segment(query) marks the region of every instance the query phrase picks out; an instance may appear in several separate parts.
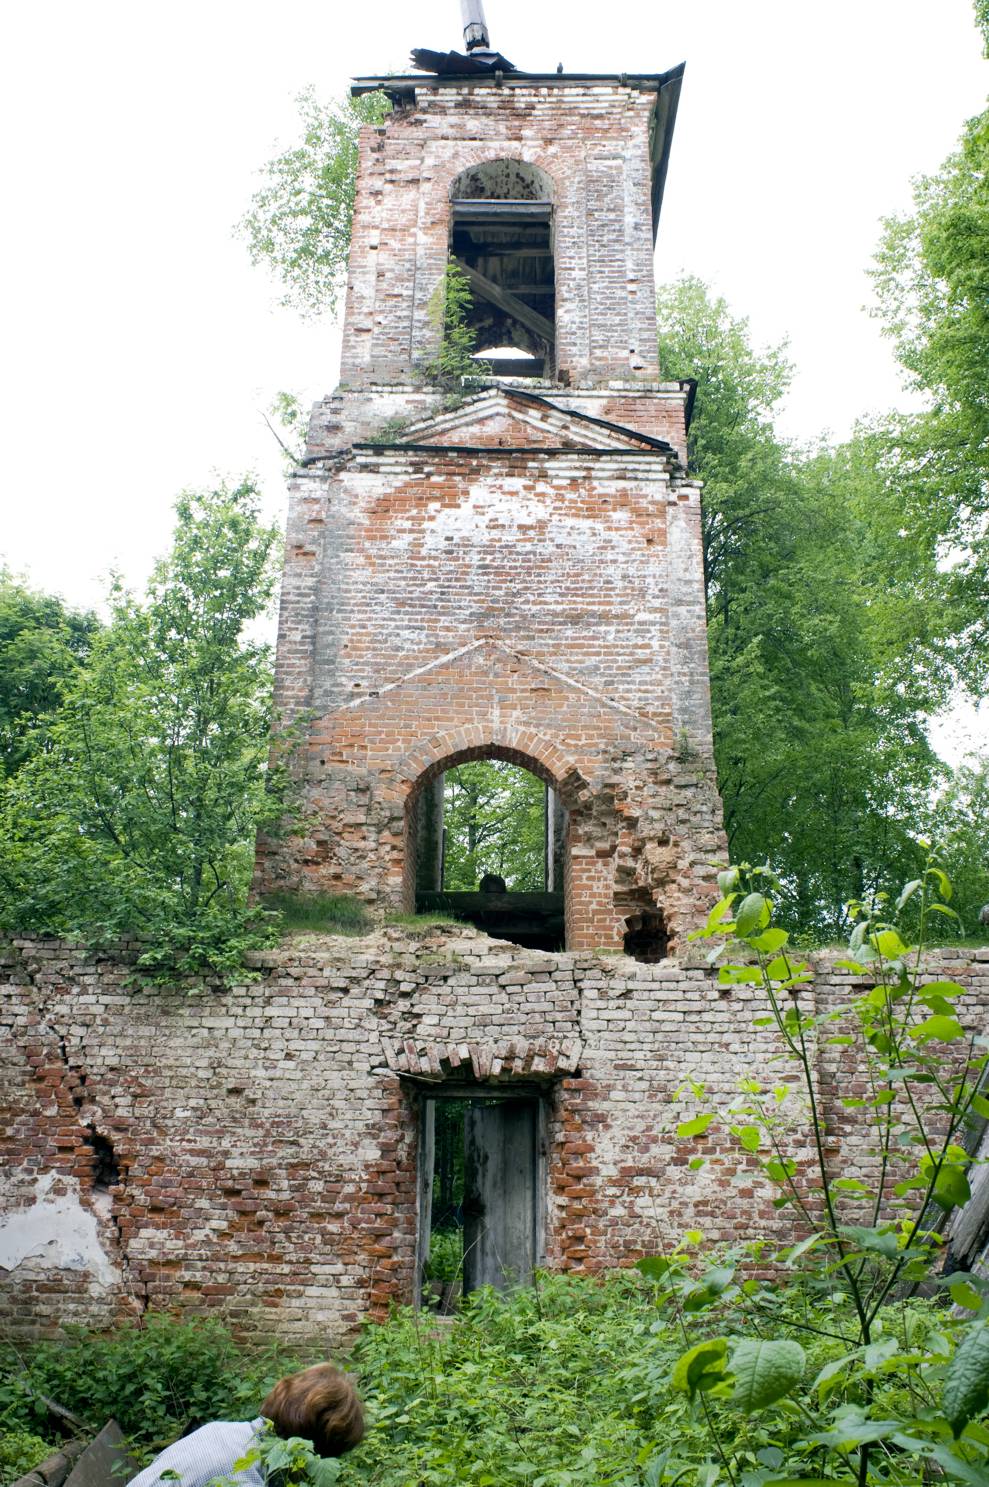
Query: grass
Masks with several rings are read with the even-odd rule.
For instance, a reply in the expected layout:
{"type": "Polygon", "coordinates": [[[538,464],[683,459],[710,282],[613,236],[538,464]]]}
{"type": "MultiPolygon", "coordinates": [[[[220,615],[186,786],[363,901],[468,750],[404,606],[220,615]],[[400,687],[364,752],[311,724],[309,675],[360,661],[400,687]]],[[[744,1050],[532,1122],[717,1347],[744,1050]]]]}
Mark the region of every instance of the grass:
{"type": "Polygon", "coordinates": [[[353,896],[316,893],[299,893],[277,892],[265,896],[262,900],[264,908],[281,914],[283,931],[305,931],[344,935],[354,937],[369,934],[373,928],[373,922],[364,905],[353,896]]]}
{"type": "Polygon", "coordinates": [[[394,913],[386,916],[385,921],[387,925],[402,927],[417,930],[424,930],[432,928],[458,929],[463,927],[462,923],[451,914],[439,912],[417,914],[407,913],[394,913]]]}

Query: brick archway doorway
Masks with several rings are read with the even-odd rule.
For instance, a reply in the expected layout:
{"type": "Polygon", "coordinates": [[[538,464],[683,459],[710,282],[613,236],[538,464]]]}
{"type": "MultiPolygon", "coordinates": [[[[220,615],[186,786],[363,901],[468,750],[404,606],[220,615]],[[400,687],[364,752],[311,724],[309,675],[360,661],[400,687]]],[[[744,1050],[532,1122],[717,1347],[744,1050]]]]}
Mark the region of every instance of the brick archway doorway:
{"type": "MultiPolygon", "coordinates": [[[[567,943],[567,912],[569,871],[568,812],[557,778],[538,757],[504,744],[490,743],[456,751],[430,764],[415,781],[406,802],[404,899],[412,912],[447,911],[492,935],[527,948],[561,951],[567,943]],[[541,830],[538,870],[533,874],[530,848],[528,874],[521,883],[502,873],[497,860],[485,861],[482,853],[471,859],[475,877],[450,875],[453,842],[444,821],[453,829],[453,816],[445,817],[455,799],[459,766],[482,762],[502,767],[504,774],[524,774],[542,786],[539,807],[541,830]]],[[[530,823],[533,802],[529,796],[530,823]]]]}

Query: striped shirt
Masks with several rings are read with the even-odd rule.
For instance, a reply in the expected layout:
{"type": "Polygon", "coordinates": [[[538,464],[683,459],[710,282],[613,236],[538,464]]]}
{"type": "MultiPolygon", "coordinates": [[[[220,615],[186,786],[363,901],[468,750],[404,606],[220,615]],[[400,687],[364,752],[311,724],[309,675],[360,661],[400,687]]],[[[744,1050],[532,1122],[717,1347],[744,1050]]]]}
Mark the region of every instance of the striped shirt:
{"type": "MultiPolygon", "coordinates": [[[[150,1466],[131,1479],[129,1487],[165,1487],[169,1483],[176,1487],[206,1487],[215,1479],[233,1475],[233,1464],[248,1452],[265,1423],[261,1416],[250,1422],[212,1422],[175,1442],[159,1455],[150,1466]],[[162,1475],[165,1471],[176,1474],[162,1482],[162,1475]]],[[[258,1466],[254,1465],[237,1473],[234,1478],[239,1487],[264,1487],[264,1479],[258,1466]]]]}

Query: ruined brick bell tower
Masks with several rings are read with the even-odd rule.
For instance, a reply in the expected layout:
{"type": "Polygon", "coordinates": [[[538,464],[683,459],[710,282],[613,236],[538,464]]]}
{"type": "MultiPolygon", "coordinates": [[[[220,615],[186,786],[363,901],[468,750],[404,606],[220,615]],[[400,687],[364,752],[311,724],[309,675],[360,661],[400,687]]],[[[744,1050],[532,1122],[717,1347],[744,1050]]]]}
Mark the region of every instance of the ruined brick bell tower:
{"type": "MultiPolygon", "coordinates": [[[[307,835],[259,846],[259,886],[354,894],[376,909],[430,907],[441,887],[436,848],[443,772],[462,761],[490,757],[520,764],[547,782],[549,834],[555,839],[539,913],[558,905],[568,949],[609,946],[652,960],[677,947],[711,900],[712,863],[725,854],[712,757],[699,492],[685,467],[691,384],[663,381],[657,358],[653,251],[682,74],[524,74],[490,48],[479,5],[467,5],[466,53],[413,52],[415,75],[356,80],[354,93],[384,89],[394,111],[361,136],[339,388],[313,408],[306,456],[292,481],[277,657],[277,701],[284,715],[311,717],[303,768],[307,835]],[[478,354],[490,353],[480,389],[454,400],[423,375],[441,337],[432,307],[451,257],[468,277],[478,354]]],[[[511,893],[500,905],[511,925],[511,893]]]]}

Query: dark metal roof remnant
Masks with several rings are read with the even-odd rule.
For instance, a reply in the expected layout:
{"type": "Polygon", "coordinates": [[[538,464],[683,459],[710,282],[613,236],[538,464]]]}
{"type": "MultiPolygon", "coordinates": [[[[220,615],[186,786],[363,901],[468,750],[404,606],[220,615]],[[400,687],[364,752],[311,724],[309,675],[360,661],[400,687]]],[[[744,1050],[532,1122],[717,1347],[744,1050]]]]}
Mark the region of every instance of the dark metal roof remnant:
{"type": "Polygon", "coordinates": [[[496,71],[512,73],[517,71],[513,64],[498,52],[480,51],[464,54],[453,51],[444,53],[423,49],[412,49],[411,56],[414,65],[422,71],[448,77],[466,78],[487,74],[491,75],[496,71]]]}
{"type": "Polygon", "coordinates": [[[483,7],[483,0],[461,0],[464,41],[467,55],[455,52],[441,53],[423,49],[413,50],[411,56],[415,65],[425,71],[443,75],[480,75],[496,71],[511,72],[517,69],[499,53],[491,50],[488,30],[483,7]]]}
{"type": "Polygon", "coordinates": [[[610,83],[657,95],[650,137],[650,150],[652,169],[652,218],[654,239],[657,232],[679,99],[685,67],[684,62],[662,74],[531,73],[518,70],[500,54],[477,49],[468,55],[454,52],[440,53],[418,49],[412,52],[413,61],[422,71],[417,74],[401,76],[380,75],[355,78],[350,91],[354,96],[381,90],[399,104],[414,105],[417,88],[432,89],[448,87],[597,87],[610,83]]]}

